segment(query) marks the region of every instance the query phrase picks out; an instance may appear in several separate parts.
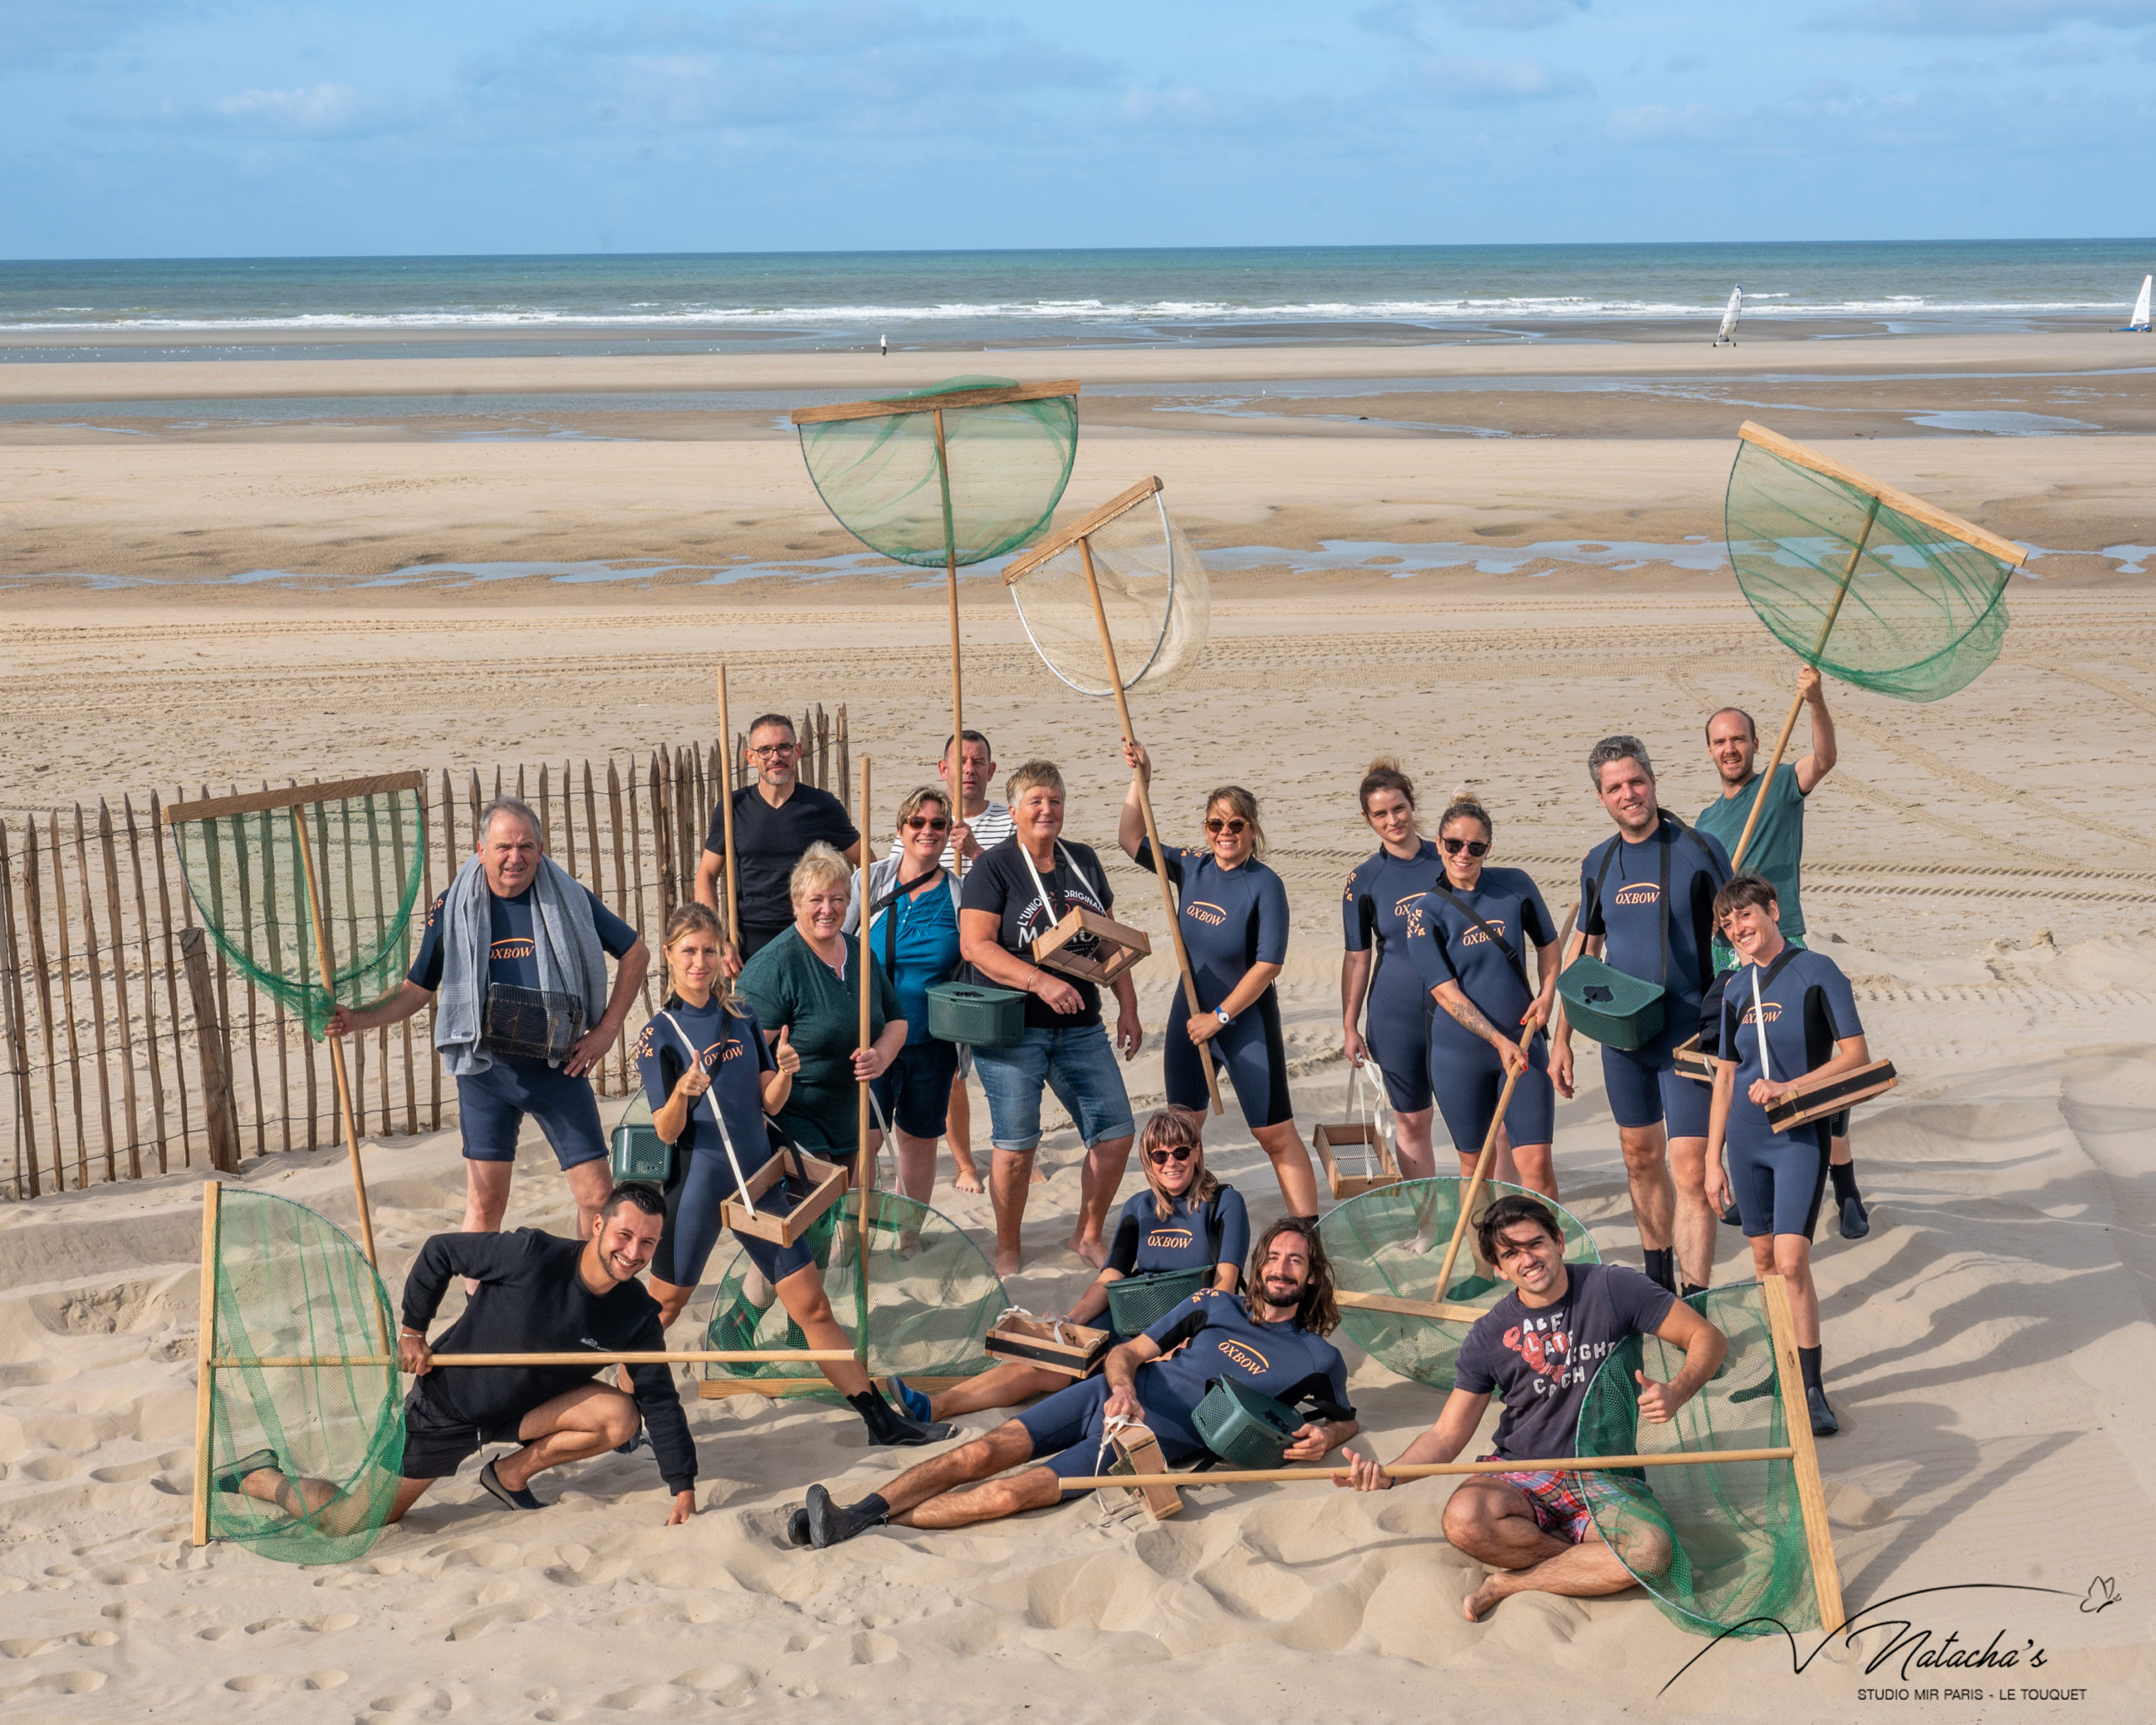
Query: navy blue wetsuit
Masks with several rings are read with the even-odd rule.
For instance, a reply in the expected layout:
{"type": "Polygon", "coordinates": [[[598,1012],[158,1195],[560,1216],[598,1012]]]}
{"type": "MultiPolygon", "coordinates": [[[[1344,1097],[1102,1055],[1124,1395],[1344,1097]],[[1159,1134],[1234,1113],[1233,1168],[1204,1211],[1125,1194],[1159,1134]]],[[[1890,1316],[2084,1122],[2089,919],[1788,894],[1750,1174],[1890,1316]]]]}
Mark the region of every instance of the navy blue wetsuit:
{"type": "MultiPolygon", "coordinates": [[[[1289,911],[1284,885],[1276,873],[1253,857],[1232,870],[1223,868],[1208,851],[1177,846],[1167,852],[1167,873],[1179,892],[1182,931],[1202,1010],[1217,1012],[1254,964],[1283,964],[1288,944],[1289,911]]],[[[1209,1044],[1228,1071],[1248,1125],[1263,1128],[1293,1119],[1277,991],[1269,986],[1209,1044]]],[[[1163,1050],[1166,1097],[1171,1105],[1202,1113],[1209,1104],[1200,1050],[1188,1039],[1189,1004],[1179,987],[1171,1006],[1163,1050]]],[[[1135,860],[1149,872],[1155,866],[1150,841],[1140,841],[1135,860]]]]}
{"type": "Polygon", "coordinates": [[[1636,844],[1617,833],[1589,852],[1582,864],[1581,933],[1605,938],[1604,960],[1614,969],[1664,986],[1662,1027],[1657,1038],[1636,1049],[1601,1049],[1605,1087],[1614,1118],[1620,1127],[1643,1127],[1667,1119],[1668,1137],[1705,1137],[1711,1097],[1707,1088],[1677,1075],[1673,1050],[1699,1033],[1702,998],[1711,982],[1712,900],[1731,873],[1726,853],[1716,838],[1681,827],[1665,810],[1654,835],[1636,844]],[[1660,883],[1666,850],[1670,895],[1664,950],[1660,883]]]}
{"type": "Polygon", "coordinates": [[[1346,951],[1374,951],[1365,1005],[1364,1036],[1385,1078],[1390,1103],[1396,1109],[1411,1112],[1428,1109],[1433,1103],[1429,1071],[1428,1028],[1433,1001],[1403,950],[1408,912],[1443,868],[1435,842],[1425,840],[1412,860],[1402,861],[1382,848],[1358,867],[1348,879],[1343,901],[1343,935],[1346,951]]]}
{"type": "MultiPolygon", "coordinates": [[[[1241,1296],[1205,1290],[1168,1312],[1146,1332],[1167,1355],[1139,1368],[1134,1386],[1148,1426],[1170,1466],[1193,1461],[1206,1453],[1191,1418],[1212,1380],[1230,1377],[1292,1406],[1307,1402],[1326,1418],[1342,1420],[1354,1417],[1347,1398],[1345,1362],[1337,1349],[1293,1321],[1263,1324],[1251,1318],[1241,1296]]],[[[1102,1471],[1113,1456],[1101,1456],[1103,1409],[1110,1390],[1104,1376],[1096,1376],[1050,1396],[1017,1416],[1033,1442],[1033,1459],[1043,1460],[1061,1478],[1082,1477],[1102,1471]]]]}
{"type": "MultiPolygon", "coordinates": [[[[1725,1137],[1726,1163],[1748,1237],[1773,1233],[1811,1236],[1817,1221],[1829,1157],[1829,1121],[1821,1120],[1781,1133],[1769,1128],[1764,1108],[1748,1099],[1750,1086],[1763,1076],[1758,1014],[1751,995],[1755,968],[1745,964],[1728,977],[1723,999],[1720,1044],[1722,1057],[1737,1061],[1734,1090],[1725,1137]]],[[[1824,1065],[1834,1054],[1837,1042],[1864,1034],[1849,980],[1831,959],[1818,953],[1789,945],[1758,976],[1759,1007],[1764,1010],[1767,1066],[1774,1082],[1785,1083],[1824,1065]]]]}
{"type": "MultiPolygon", "coordinates": [[[[744,1177],[752,1176],[773,1155],[761,1103],[760,1074],[776,1066],[753,1011],[728,1013],[713,999],[700,1008],[678,1005],[646,1025],[634,1049],[647,1097],[654,1112],[664,1105],[689,1062],[690,1049],[665,1021],[670,1017],[693,1046],[699,1063],[712,1076],[712,1088],[691,1104],[665,1188],[666,1221],[650,1270],[654,1279],[675,1286],[696,1286],[720,1235],[722,1204],[738,1194],[734,1171],[710,1108],[716,1100],[744,1177]]],[[[785,1248],[752,1236],[735,1235],[751,1258],[774,1284],[814,1260],[804,1243],[785,1248]]],[[[792,1204],[782,1187],[758,1200],[758,1210],[783,1215],[792,1204]]]]}
{"type": "MultiPolygon", "coordinates": [[[[1446,881],[1421,899],[1409,917],[1406,948],[1426,990],[1454,981],[1493,1028],[1518,1040],[1520,1019],[1534,996],[1525,976],[1526,940],[1539,948],[1551,945],[1556,937],[1546,905],[1532,879],[1519,869],[1486,866],[1472,891],[1463,891],[1446,881]],[[1478,916],[1499,938],[1496,940],[1474,919],[1478,916]]],[[[1497,1053],[1484,1039],[1462,1028],[1439,1004],[1432,1013],[1429,1035],[1432,1090],[1457,1151],[1479,1153],[1503,1085],[1504,1073],[1497,1053]]],[[[1547,1072],[1547,1041],[1539,1033],[1527,1049],[1532,1067],[1517,1083],[1505,1117],[1508,1133],[1514,1146],[1548,1144],[1553,1134],[1554,1093],[1547,1072]]]]}
{"type": "MultiPolygon", "coordinates": [[[[1210,1273],[1222,1264],[1241,1270],[1250,1246],[1251,1231],[1246,1204],[1234,1188],[1222,1184],[1209,1204],[1193,1205],[1187,1199],[1173,1200],[1168,1219],[1159,1218],[1155,1195],[1150,1187],[1134,1194],[1123,1207],[1112,1239],[1107,1266],[1125,1277],[1202,1268],[1210,1273]]],[[[1116,1342],[1129,1339],[1118,1332],[1116,1342]]]]}

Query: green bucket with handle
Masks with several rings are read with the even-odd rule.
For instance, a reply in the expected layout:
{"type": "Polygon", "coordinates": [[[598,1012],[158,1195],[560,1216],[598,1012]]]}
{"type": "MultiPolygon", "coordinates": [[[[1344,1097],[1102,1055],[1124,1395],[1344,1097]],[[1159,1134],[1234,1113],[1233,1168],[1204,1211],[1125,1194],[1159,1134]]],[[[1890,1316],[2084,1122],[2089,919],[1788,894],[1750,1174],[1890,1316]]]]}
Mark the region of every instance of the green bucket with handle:
{"type": "Polygon", "coordinates": [[[1659,983],[1630,975],[1593,957],[1582,955],[1568,964],[1559,976],[1558,989],[1570,1026],[1598,1043],[1620,1049],[1635,1049],[1655,1039],[1663,1027],[1666,991],[1659,983]]]}
{"type": "Polygon", "coordinates": [[[1025,994],[1018,991],[975,983],[954,981],[932,985],[926,990],[930,1035],[937,1039],[954,1044],[993,1048],[1012,1045],[1022,1039],[1025,1028],[1025,994]]]}
{"type": "Polygon", "coordinates": [[[671,1174],[674,1148],[661,1142],[652,1121],[651,1109],[645,1094],[640,1089],[625,1107],[616,1124],[611,1139],[611,1170],[615,1183],[635,1182],[663,1187],[671,1174]]]}
{"type": "Polygon", "coordinates": [[[1128,1276],[1111,1284],[1107,1291],[1111,1322],[1117,1335],[1129,1338],[1143,1333],[1167,1313],[1207,1286],[1212,1272],[1203,1266],[1186,1269],[1128,1276]]]}
{"type": "Polygon", "coordinates": [[[1294,1408],[1251,1387],[1225,1378],[1213,1380],[1193,1413],[1193,1426],[1210,1452],[1234,1468],[1265,1469],[1280,1466],[1297,1430],[1307,1422],[1294,1408]]]}

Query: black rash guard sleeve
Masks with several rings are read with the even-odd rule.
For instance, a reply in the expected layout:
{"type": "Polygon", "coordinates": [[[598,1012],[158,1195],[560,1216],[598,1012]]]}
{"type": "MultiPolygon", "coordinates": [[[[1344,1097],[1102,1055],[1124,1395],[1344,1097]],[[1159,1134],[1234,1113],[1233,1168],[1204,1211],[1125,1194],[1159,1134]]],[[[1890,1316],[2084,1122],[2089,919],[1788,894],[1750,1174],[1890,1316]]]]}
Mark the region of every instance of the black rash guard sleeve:
{"type": "Polygon", "coordinates": [[[444,1233],[426,1239],[408,1274],[402,1306],[402,1322],[406,1327],[424,1333],[437,1313],[452,1276],[463,1276],[483,1282],[502,1279],[521,1267],[530,1250],[529,1236],[522,1231],[510,1233],[444,1233]]]}
{"type": "Polygon", "coordinates": [[[1126,1214],[1119,1221],[1105,1268],[1115,1270],[1120,1276],[1128,1277],[1134,1273],[1136,1257],[1143,1229],[1137,1219],[1126,1214]]]}

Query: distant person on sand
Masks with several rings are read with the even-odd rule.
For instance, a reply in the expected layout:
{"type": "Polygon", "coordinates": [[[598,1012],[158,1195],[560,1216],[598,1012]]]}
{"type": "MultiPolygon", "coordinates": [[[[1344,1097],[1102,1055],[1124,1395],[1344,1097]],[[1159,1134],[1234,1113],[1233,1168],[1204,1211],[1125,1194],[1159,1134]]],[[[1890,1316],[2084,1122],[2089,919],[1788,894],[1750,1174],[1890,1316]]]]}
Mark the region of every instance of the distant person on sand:
{"type": "MultiPolygon", "coordinates": [[[[937,771],[945,786],[956,791],[960,807],[941,858],[944,869],[960,874],[985,851],[1010,837],[1013,828],[1008,805],[989,798],[997,768],[991,746],[985,734],[970,728],[964,732],[958,783],[952,786],[952,746],[948,740],[937,771]]],[[[950,1092],[946,1131],[956,1170],[955,1184],[961,1192],[979,1193],[984,1184],[971,1154],[971,1111],[966,1081],[973,1071],[973,1049],[962,1045],[950,1092]]],[[[890,855],[895,861],[905,842],[903,832],[894,840],[890,855]]]]}
{"type": "MultiPolygon", "coordinates": [[[[1566,1263],[1557,1217],[1540,1199],[1515,1194],[1497,1199],[1476,1225],[1480,1252],[1514,1289],[1474,1323],[1460,1351],[1453,1388],[1436,1423],[1403,1451],[1391,1466],[1452,1462],[1475,1437],[1494,1390],[1504,1403],[1488,1460],[1573,1459],[1580,1408],[1598,1365],[1630,1336],[1652,1334],[1685,1352],[1684,1367],[1665,1386],[1635,1370],[1641,1418],[1664,1423],[1716,1374],[1728,1348],[1726,1335],[1681,1301],[1625,1265],[1566,1263]]],[[[1511,1594],[1532,1590],[1583,1598],[1618,1593],[1635,1585],[1635,1573],[1660,1573],[1675,1557],[1666,1530],[1652,1515],[1630,1518],[1621,1554],[1605,1543],[1593,1519],[1596,1502],[1650,1496],[1647,1487],[1609,1473],[1534,1469],[1463,1477],[1444,1509],[1444,1531],[1454,1547],[1497,1571],[1464,1599],[1464,1615],[1473,1622],[1511,1594]]],[[[1343,1483],[1365,1492],[1394,1486],[1374,1459],[1351,1453],[1343,1483]]]]}
{"type": "MultiPolygon", "coordinates": [[[[1748,873],[1756,873],[1772,884],[1780,911],[1780,938],[1801,949],[1806,929],[1799,897],[1806,801],[1838,761],[1835,733],[1818,671],[1807,665],[1797,670],[1796,688],[1809,710],[1812,749],[1794,763],[1783,762],[1767,787],[1759,819],[1742,860],[1748,873]]],[[[1698,816],[1697,827],[1720,840],[1732,858],[1760,789],[1756,760],[1758,741],[1755,722],[1742,708],[1726,708],[1711,715],[1705,728],[1709,751],[1721,782],[1721,793],[1698,816]]],[[[1861,1239],[1871,1227],[1855,1178],[1849,1140],[1849,1111],[1843,1110],[1830,1121],[1831,1167],[1839,1234],[1845,1239],[1861,1239]]],[[[1717,935],[1715,950],[1717,971],[1727,971],[1735,961],[1728,945],[1717,935]]]]}
{"type": "Polygon", "coordinates": [[[587,1235],[611,1183],[607,1147],[589,1076],[617,1039],[649,967],[648,950],[638,934],[542,852],[539,819],[525,802],[501,796],[481,810],[475,852],[430,909],[419,951],[399,991],[367,1008],[336,1008],[328,1032],[346,1036],[405,1020],[434,1001],[435,1045],[457,1085],[461,1131],[468,1178],[464,1231],[478,1234],[499,1230],[507,1205],[520,1128],[527,1115],[539,1123],[577,1201],[579,1232],[587,1235]],[[579,1013],[583,1031],[549,1055],[531,1052],[532,1006],[540,995],[552,1006],[541,1030],[551,1033],[579,1013]],[[605,983],[605,957],[617,960],[611,995],[605,983]],[[515,1052],[499,1045],[517,1018],[515,1052]]]}
{"type": "Polygon", "coordinates": [[[960,920],[962,955],[984,981],[1027,993],[1022,1039],[1012,1046],[976,1048],[975,1065],[990,1104],[993,1152],[990,1189],[996,1220],[995,1272],[1007,1277],[1019,1265],[1021,1231],[1035,1150],[1039,1143],[1041,1092],[1049,1087],[1070,1113],[1086,1147],[1079,1212],[1069,1247],[1097,1268],[1107,1260],[1104,1226],[1127,1164],[1135,1127],[1115,1052],[1134,1059],[1143,1040],[1134,985],[1127,970],[1110,985],[1118,1006],[1115,1049],[1102,1023],[1100,989],[1091,982],[1062,976],[1033,962],[1033,943],[1081,905],[1106,916],[1114,902],[1097,854],[1086,845],[1062,840],[1065,791],[1059,769],[1049,761],[1033,760],[1012,773],[1006,792],[1015,825],[1014,837],[985,851],[964,880],[960,920]]]}
{"type": "Polygon", "coordinates": [[[1114,1422],[1141,1423],[1154,1434],[1169,1466],[1188,1464],[1208,1453],[1193,1423],[1193,1412],[1214,1380],[1226,1379],[1310,1413],[1285,1453],[1288,1462],[1315,1461],[1353,1437],[1358,1428],[1347,1398],[1345,1361],[1326,1338],[1337,1324],[1331,1274],[1315,1229],[1283,1217],[1267,1230],[1251,1250],[1246,1294],[1204,1290],[1110,1354],[1102,1375],[1072,1385],[973,1440],[905,1472],[879,1492],[842,1507],[819,1484],[788,1521],[788,1539],[796,1546],[826,1548],[886,1523],[925,1529],[957,1528],[1055,1504],[1067,1495],[1064,1481],[1102,1474],[1115,1457],[1107,1437],[1114,1422]],[[991,1477],[1030,1461],[1042,1464],[1002,1478],[991,1477]]]}
{"type": "MultiPolygon", "coordinates": [[[[670,1365],[653,1363],[628,1367],[632,1394],[594,1381],[609,1356],[664,1348],[658,1304],[638,1281],[661,1236],[661,1199],[649,1186],[625,1183],[604,1195],[582,1243],[535,1231],[434,1235],[422,1245],[406,1280],[398,1351],[402,1370],[417,1379],[405,1402],[402,1479],[386,1519],[395,1524],[438,1479],[454,1476],[463,1461],[490,1444],[519,1446],[480,1469],[479,1483],[504,1509],[531,1512],[545,1507],[529,1488],[537,1473],[629,1445],[648,1423],[652,1448],[672,1500],[665,1525],[678,1525],[696,1513],[696,1456],[670,1365]],[[434,1367],[427,1332],[452,1276],[471,1279],[478,1288],[459,1320],[438,1339],[443,1354],[590,1353],[590,1365],[434,1367]]],[[[350,1532],[367,1523],[374,1503],[327,1480],[290,1477],[276,1450],[264,1449],[239,1461],[215,1482],[217,1489],[275,1505],[296,1519],[312,1514],[324,1534],[350,1532]]]]}
{"type": "MultiPolygon", "coordinates": [[[[732,793],[738,879],[735,897],[742,943],[739,953],[728,950],[724,959],[728,977],[794,922],[789,883],[793,867],[813,842],[828,843],[850,862],[857,862],[859,836],[838,797],[798,782],[799,745],[792,721],[782,713],[766,713],[753,721],[747,734],[746,758],[756,777],[732,793]]],[[[723,915],[724,828],[723,810],[714,807],[696,875],[695,898],[723,915]]]]}
{"type": "MultiPolygon", "coordinates": [[[[1712,1275],[1716,1218],[1704,1196],[1708,1092],[1675,1071],[1674,1050],[1698,1033],[1703,998],[1712,982],[1713,897],[1731,872],[1720,841],[1694,831],[1657,805],[1652,764],[1638,738],[1616,734],[1595,744],[1587,761],[1592,784],[1618,831],[1583,859],[1577,936],[1585,950],[1628,975],[1662,985],[1662,1020],[1657,1035],[1636,1049],[1603,1046],[1601,1058],[1606,1092],[1617,1126],[1649,1278],[1674,1294],[1680,1265],[1685,1293],[1706,1285],[1712,1275]]],[[[1549,1070],[1558,1092],[1574,1094],[1572,1032],[1561,996],[1549,1070]]]]}

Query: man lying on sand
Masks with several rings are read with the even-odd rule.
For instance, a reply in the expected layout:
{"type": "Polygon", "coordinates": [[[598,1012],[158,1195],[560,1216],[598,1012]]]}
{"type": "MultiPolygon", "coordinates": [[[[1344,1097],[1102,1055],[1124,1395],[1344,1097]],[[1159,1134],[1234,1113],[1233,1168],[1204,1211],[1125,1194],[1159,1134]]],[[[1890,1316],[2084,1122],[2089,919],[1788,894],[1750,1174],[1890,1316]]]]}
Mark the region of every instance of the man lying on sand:
{"type": "MultiPolygon", "coordinates": [[[[399,1350],[402,1369],[418,1379],[406,1402],[403,1478],[387,1519],[397,1523],[434,1483],[485,1445],[514,1443],[520,1447],[482,1468],[479,1483],[507,1509],[526,1512],[544,1507],[528,1486],[538,1472],[631,1444],[645,1421],[661,1472],[674,1497],[666,1525],[677,1525],[695,1513],[696,1455],[670,1367],[659,1363],[630,1367],[632,1396],[593,1380],[599,1365],[614,1354],[664,1349],[658,1304],[637,1279],[651,1259],[662,1231],[663,1204],[653,1188],[624,1183],[608,1194],[583,1245],[536,1231],[435,1235],[423,1245],[406,1282],[399,1350]],[[479,1289],[441,1341],[443,1354],[590,1352],[592,1365],[434,1367],[426,1332],[452,1276],[475,1278],[479,1289]]],[[[264,1449],[219,1477],[216,1487],[275,1504],[296,1518],[312,1514],[323,1533],[350,1532],[372,1508],[364,1493],[344,1498],[331,1482],[287,1477],[281,1457],[264,1449]]]]}
{"type": "MultiPolygon", "coordinates": [[[[1630,1335],[1651,1333],[1685,1351],[1684,1368],[1666,1386],[1636,1372],[1641,1418],[1662,1423],[1715,1375],[1728,1348],[1725,1334],[1637,1271],[1616,1264],[1566,1264],[1560,1226],[1550,1208],[1534,1198],[1511,1195],[1494,1202],[1476,1227],[1482,1253],[1515,1289],[1474,1324],[1459,1354],[1454,1388],[1435,1424],[1411,1444],[1393,1466],[1451,1462],[1474,1436],[1494,1388],[1505,1402],[1491,1459],[1573,1457],[1580,1406],[1598,1364],[1630,1335]]],[[[1634,1584],[1633,1568],[1655,1573],[1668,1566],[1668,1535],[1647,1517],[1633,1518],[1621,1562],[1595,1529],[1591,1506],[1598,1500],[1643,1492],[1646,1488],[1612,1475],[1530,1469],[1462,1479],[1444,1509],[1444,1530],[1455,1547],[1498,1570],[1464,1600],[1464,1614],[1472,1622],[1510,1594],[1533,1589],[1577,1597],[1615,1594],[1634,1584]]],[[[1340,1482],[1364,1491],[1390,1489],[1394,1482],[1372,1459],[1354,1453],[1340,1482]]]]}
{"type": "Polygon", "coordinates": [[[1353,1437],[1358,1427],[1346,1399],[1346,1367],[1340,1352],[1322,1338],[1337,1326],[1331,1275],[1314,1226],[1283,1218],[1265,1231],[1251,1251],[1246,1293],[1201,1292],[1108,1355],[1102,1375],[1073,1384],[975,1439],[903,1473],[881,1493],[841,1507],[821,1485],[812,1487],[788,1524],[791,1543],[825,1549],[886,1522],[921,1528],[955,1528],[1054,1504],[1065,1495],[1064,1479],[1097,1475],[1113,1461],[1105,1434],[1121,1422],[1145,1424],[1154,1434],[1169,1466],[1188,1464],[1207,1453],[1191,1418],[1212,1380],[1230,1377],[1292,1406],[1308,1402],[1318,1416],[1298,1429],[1286,1461],[1315,1461],[1353,1437]],[[1003,1478],[990,1477],[1031,1460],[1043,1464],[1003,1478]]]}

